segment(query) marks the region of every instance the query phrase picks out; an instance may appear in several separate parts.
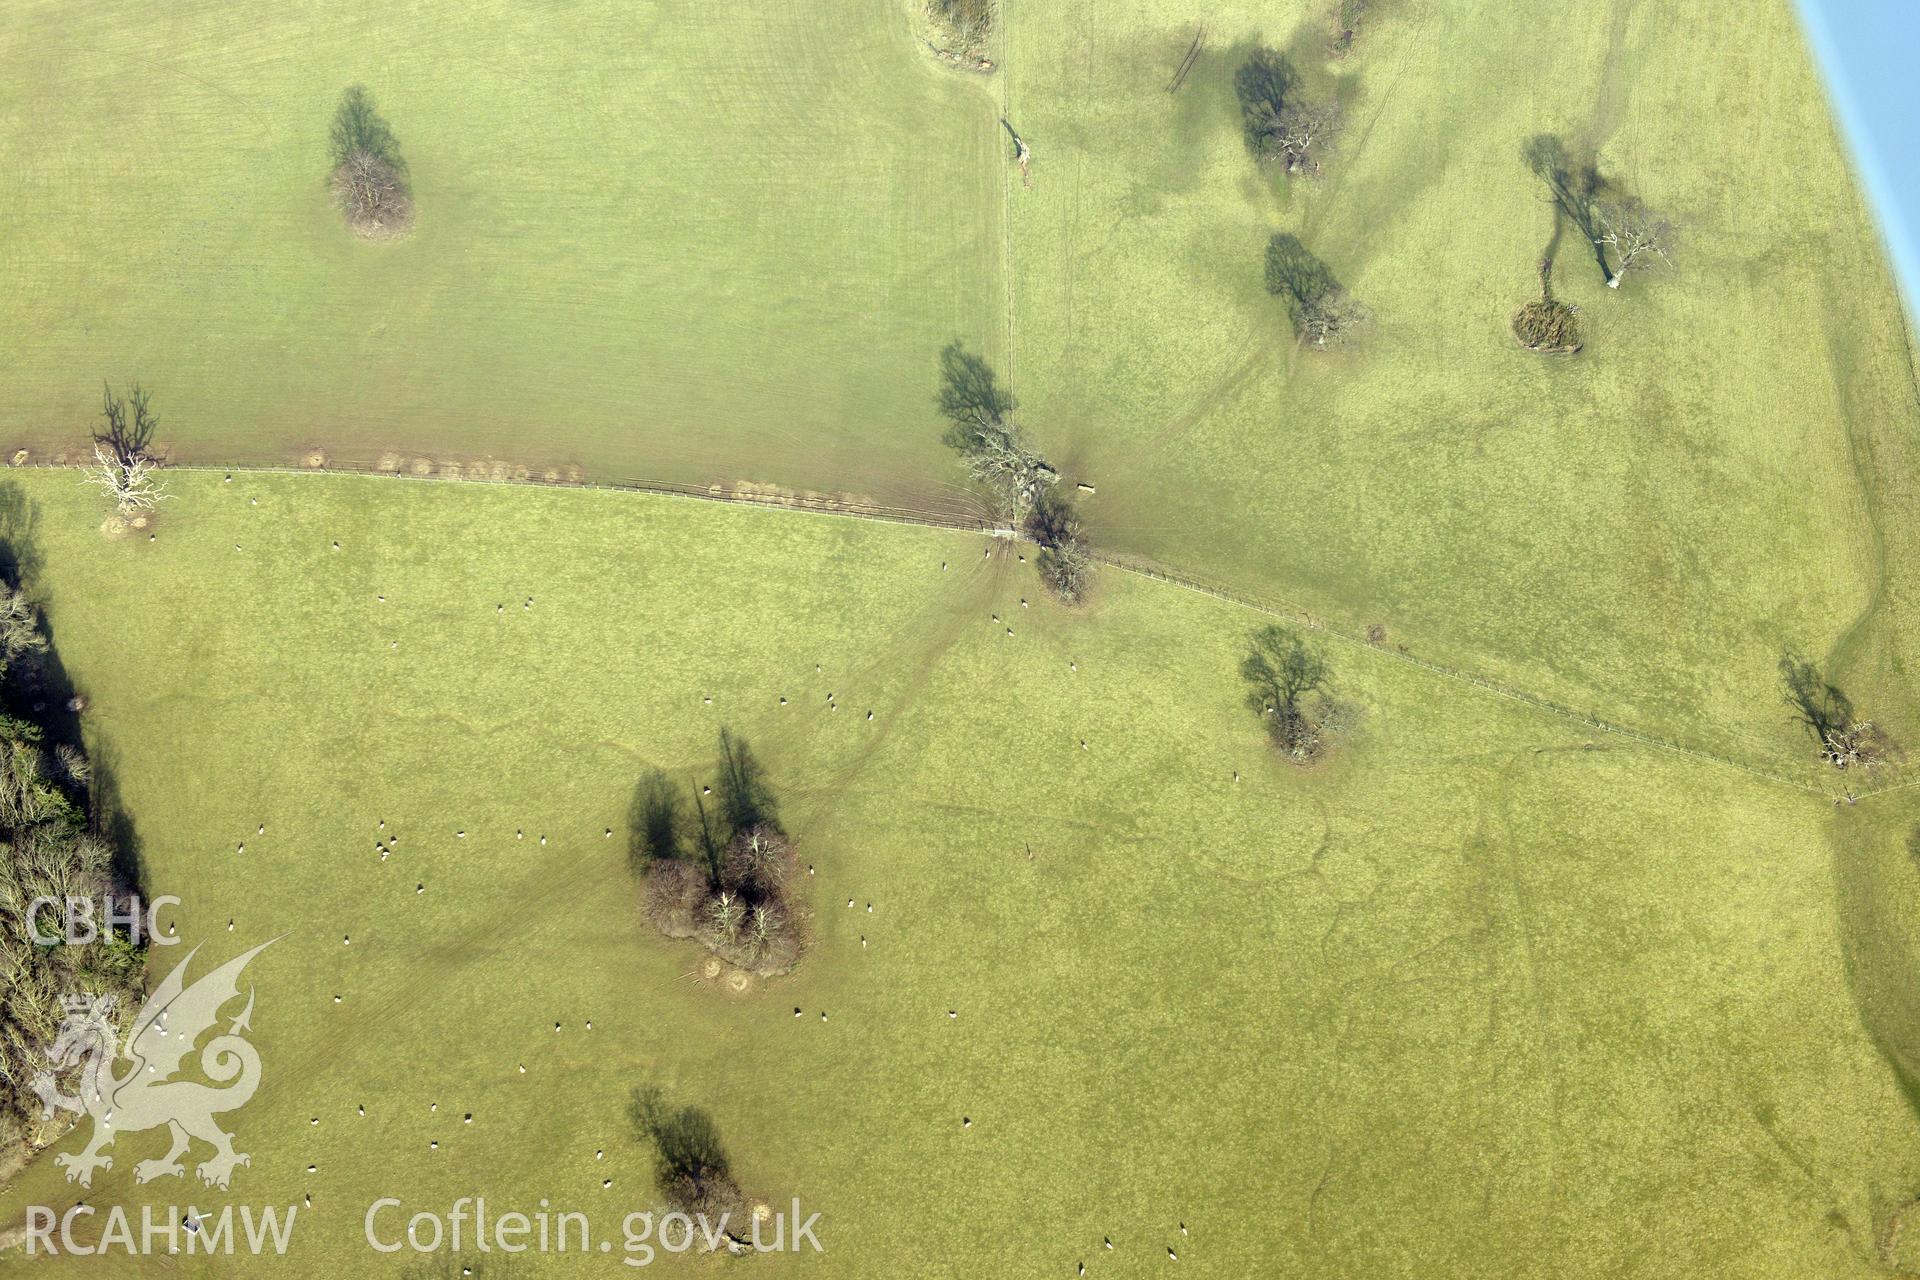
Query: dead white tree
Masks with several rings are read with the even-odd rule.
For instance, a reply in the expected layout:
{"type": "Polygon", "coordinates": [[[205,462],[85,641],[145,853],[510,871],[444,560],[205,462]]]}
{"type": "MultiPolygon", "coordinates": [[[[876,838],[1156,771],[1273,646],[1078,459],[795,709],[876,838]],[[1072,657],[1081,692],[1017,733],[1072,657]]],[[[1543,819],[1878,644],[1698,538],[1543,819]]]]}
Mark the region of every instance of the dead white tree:
{"type": "Polygon", "coordinates": [[[1273,128],[1267,138],[1267,156],[1280,161],[1288,173],[1318,174],[1322,155],[1331,148],[1331,141],[1339,128],[1341,117],[1338,105],[1331,102],[1288,102],[1276,115],[1273,128]]]}
{"type": "Polygon", "coordinates": [[[1045,489],[1057,483],[1059,475],[1026,441],[1024,434],[1015,424],[1002,420],[980,424],[972,434],[963,462],[970,475],[1000,497],[1008,514],[1018,517],[1031,508],[1045,489]]]}
{"type": "Polygon", "coordinates": [[[1823,735],[1822,754],[1824,759],[1838,769],[1869,769],[1883,762],[1889,754],[1888,741],[1885,734],[1870,720],[1851,722],[1842,727],[1829,728],[1823,735]]]}
{"type": "Polygon", "coordinates": [[[1301,336],[1317,347],[1330,348],[1344,345],[1370,318],[1370,313],[1364,305],[1337,286],[1323,295],[1300,304],[1298,318],[1301,336]]]}
{"type": "Polygon", "coordinates": [[[377,236],[403,230],[411,221],[412,205],[405,181],[395,166],[383,157],[362,149],[353,151],[335,171],[334,178],[336,197],[355,229],[366,235],[377,236]]]}
{"type": "Polygon", "coordinates": [[[154,509],[158,503],[171,497],[156,477],[157,464],[143,453],[135,453],[122,458],[103,444],[95,444],[94,463],[83,471],[82,483],[101,489],[110,498],[119,514],[124,516],[154,509]]]}
{"type": "Polygon", "coordinates": [[[1611,250],[1615,264],[1609,275],[1608,286],[1617,289],[1626,273],[1671,265],[1670,253],[1675,230],[1670,220],[1649,209],[1636,197],[1596,202],[1593,208],[1593,243],[1603,252],[1611,250]]]}

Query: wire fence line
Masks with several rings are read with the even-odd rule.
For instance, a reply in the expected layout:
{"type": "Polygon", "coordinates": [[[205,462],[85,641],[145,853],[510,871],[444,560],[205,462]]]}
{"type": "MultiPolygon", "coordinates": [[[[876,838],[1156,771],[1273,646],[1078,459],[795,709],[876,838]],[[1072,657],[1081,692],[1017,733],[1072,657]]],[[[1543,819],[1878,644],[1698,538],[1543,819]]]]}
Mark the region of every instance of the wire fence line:
{"type": "MultiPolygon", "coordinates": [[[[742,491],[721,484],[703,485],[638,478],[593,481],[560,477],[550,478],[539,473],[504,474],[492,469],[483,473],[458,468],[424,471],[331,461],[317,467],[282,464],[222,464],[175,462],[166,463],[164,471],[214,474],[346,475],[417,482],[641,493],[734,505],[812,512],[868,520],[1011,537],[1016,533],[1010,526],[977,515],[859,502],[833,495],[742,491]]],[[[84,464],[33,460],[13,465],[15,470],[84,470],[84,464]]]]}
{"type": "MultiPolygon", "coordinates": [[[[1017,527],[989,518],[882,504],[862,503],[836,496],[743,491],[716,484],[706,486],[640,478],[592,481],[535,474],[504,474],[496,469],[481,473],[454,467],[426,472],[330,462],[321,467],[263,464],[172,463],[166,469],[197,473],[313,475],[342,474],[407,481],[637,493],[765,509],[783,510],[979,534],[1006,540],[1030,540],[1017,527]]],[[[1268,616],[1289,620],[1327,637],[1536,710],[1669,753],[1732,769],[1781,786],[1828,797],[1835,793],[1828,786],[1654,734],[1454,666],[1419,657],[1398,646],[1390,647],[1336,627],[1295,603],[1266,601],[1235,589],[1207,582],[1139,557],[1095,551],[1094,561],[1125,573],[1201,595],[1268,616]]],[[[1920,786],[1920,775],[1858,790],[1843,788],[1849,802],[1920,786]]],[[[17,464],[19,469],[80,470],[77,464],[33,461],[17,464]]]]}

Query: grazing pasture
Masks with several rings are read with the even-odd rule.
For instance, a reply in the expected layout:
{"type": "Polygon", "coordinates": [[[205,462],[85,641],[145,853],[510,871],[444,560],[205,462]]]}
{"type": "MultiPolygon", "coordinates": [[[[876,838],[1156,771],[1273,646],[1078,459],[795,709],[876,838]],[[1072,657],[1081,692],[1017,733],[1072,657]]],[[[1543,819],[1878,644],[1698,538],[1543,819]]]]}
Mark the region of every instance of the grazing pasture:
{"type": "MultiPolygon", "coordinates": [[[[361,1223],[379,1196],[435,1213],[479,1192],[499,1211],[582,1210],[618,1249],[621,1216],[660,1201],[626,1106],[635,1085],[712,1117],[745,1194],[820,1211],[825,1258],[756,1259],[764,1274],[1140,1275],[1178,1260],[1193,1275],[1857,1276],[1920,1270],[1919,790],[1895,787],[1851,805],[1780,696],[1781,654],[1800,653],[1915,752],[1916,401],[1911,342],[1785,0],[1672,7],[1613,0],[1524,19],[1494,0],[1376,0],[1336,49],[1325,3],[1011,0],[961,42],[988,75],[928,56],[910,3],[19,4],[0,17],[1,446],[78,460],[107,380],[148,390],[173,460],[766,486],[956,513],[985,510],[940,438],[938,354],[956,341],[997,370],[1094,547],[1318,617],[1342,727],[1283,763],[1239,676],[1264,611],[1103,564],[1073,610],[1044,594],[1030,545],[954,531],[604,490],[162,468],[171,499],[102,535],[107,502],[69,470],[23,467],[0,478],[0,524],[78,692],[99,791],[129,817],[128,850],[206,959],[280,937],[249,970],[265,1084],[231,1124],[251,1159],[219,1201],[300,1205],[296,1250],[283,1260],[124,1259],[116,1275],[399,1274],[415,1259],[368,1252],[361,1223]],[[797,846],[813,944],[791,977],[754,978],[649,928],[629,861],[637,786],[654,771],[698,789],[724,728],[753,746],[797,846]],[[1679,226],[1673,266],[1615,288],[1523,152],[1540,134],[1679,226]],[[413,219],[357,239],[330,190],[329,121],[350,84],[376,100],[413,219]],[[1337,134],[1293,174],[1249,154],[1235,72],[1266,46],[1337,134]],[[1577,356],[1523,351],[1509,325],[1552,257],[1551,296],[1580,309],[1577,356]],[[1692,755],[1550,710],[1549,703],[1629,724],[1692,755]]],[[[162,1138],[134,1133],[84,1194],[42,1157],[0,1194],[0,1224],[30,1204],[183,1204],[199,1187],[133,1179],[162,1138]]],[[[1269,102],[1272,147],[1302,119],[1269,102]]]]}
{"type": "Polygon", "coordinates": [[[1775,765],[1801,750],[1771,687],[1783,649],[1818,655],[1899,737],[1920,738],[1904,665],[1918,618],[1889,583],[1912,562],[1915,391],[1898,305],[1786,0],[1670,9],[1609,2],[1522,22],[1500,4],[1381,0],[1336,51],[1324,3],[1210,5],[1203,18],[1166,1],[1017,0],[993,23],[991,76],[928,57],[908,4],[558,6],[167,6],[134,12],[31,0],[1,25],[0,158],[11,174],[0,439],[46,456],[75,451],[105,376],[156,390],[164,442],[189,459],[499,469],[810,490],[943,511],[976,509],[930,414],[935,353],[957,337],[1003,367],[1040,451],[1099,492],[1083,511],[1093,542],[1289,602],[1427,655],[1722,754],[1775,765]],[[1646,200],[1681,226],[1674,265],[1609,290],[1580,231],[1560,219],[1521,152],[1540,133],[1591,159],[1612,192],[1646,200]],[[367,84],[406,158],[418,224],[392,242],[357,243],[330,204],[328,125],[341,90],[367,84]],[[1305,99],[1339,105],[1343,125],[1311,177],[1256,164],[1243,141],[1234,73],[1262,45],[1286,55],[1305,99]],[[1371,318],[1345,351],[1303,350],[1260,265],[1274,234],[1295,235],[1371,318]],[[1581,354],[1542,360],[1516,347],[1508,324],[1552,255],[1556,296],[1580,308],[1581,354]]]}
{"type": "MultiPolygon", "coordinates": [[[[1070,613],[1046,602],[1010,546],[970,535],[637,495],[349,477],[178,474],[153,539],[103,540],[94,496],[57,471],[8,479],[9,540],[30,552],[60,655],[90,703],[91,745],[131,816],[152,890],[180,894],[179,932],[217,957],[284,933],[251,969],[266,1083],[231,1126],[251,1158],[227,1198],[303,1206],[295,1253],[245,1274],[383,1273],[406,1264],[362,1245],[365,1206],[383,1194],[441,1211],[460,1194],[586,1210],[601,1232],[658,1198],[622,1115],[631,1086],[649,1081],[712,1114],[746,1191],[820,1209],[824,1259],[756,1261],[769,1274],[895,1275],[959,1257],[1003,1275],[1144,1274],[1176,1247],[1184,1274],[1874,1275],[1879,1241],[1920,1176],[1915,1117],[1876,1043],[1912,1052],[1913,986],[1898,980],[1920,881],[1904,841],[1917,813],[1898,793],[1837,810],[1826,798],[1625,742],[1428,674],[1365,645],[1330,645],[1336,687],[1360,712],[1350,739],[1307,771],[1279,763],[1243,700],[1237,665],[1262,615],[1161,584],[1109,573],[1094,604],[1070,613]],[[699,950],[647,929],[626,863],[629,800],[646,769],[704,778],[721,725],[754,744],[802,850],[818,941],[793,977],[738,993],[699,978],[699,950]]],[[[130,1179],[153,1134],[132,1136],[89,1200],[178,1204],[193,1188],[130,1179]]],[[[7,1193],[7,1210],[77,1194],[43,1158],[7,1193]]],[[[116,1274],[241,1274],[241,1262],[181,1261],[117,1266],[116,1274]]],[[[578,1256],[527,1260],[531,1274],[573,1274],[578,1256]]]]}
{"type": "Polygon", "coordinates": [[[6,169],[0,441],[47,455],[85,440],[103,377],[151,385],[175,456],[215,462],[291,462],[317,446],[338,464],[486,459],[697,483],[743,480],[955,506],[953,476],[926,424],[931,354],[958,333],[990,346],[1005,337],[999,126],[979,81],[920,57],[896,5],[718,5],[682,0],[593,5],[188,3],[138,7],[24,0],[0,19],[0,165],[6,169]],[[343,89],[364,83],[392,128],[409,171],[417,220],[410,234],[381,244],[357,241],[333,206],[329,128],[343,89]]]}
{"type": "Polygon", "coordinates": [[[1347,53],[1329,54],[1322,3],[1206,5],[1025,0],[1007,5],[1006,109],[1032,147],[1032,183],[1009,199],[1015,336],[1008,375],[1042,447],[1075,478],[1099,486],[1084,512],[1096,542],[1294,601],[1358,631],[1376,622],[1418,651],[1677,737],[1756,761],[1798,749],[1772,689],[1781,649],[1835,654],[1848,687],[1915,732],[1912,681],[1897,678],[1916,620],[1892,581],[1913,571],[1916,388],[1897,298],[1786,0],[1682,6],[1591,4],[1520,17],[1509,4],[1389,0],[1370,6],[1347,53]],[[1676,218],[1684,228],[1673,271],[1636,274],[1611,291],[1575,227],[1562,227],[1521,150],[1543,132],[1596,159],[1602,177],[1676,218]],[[1316,179],[1256,167],[1243,142],[1233,74],[1262,43],[1287,52],[1308,95],[1338,97],[1346,122],[1316,179]],[[1353,348],[1326,356],[1296,344],[1284,306],[1263,289],[1262,253],[1276,231],[1298,236],[1373,316],[1353,348]],[[1545,359],[1518,349],[1508,326],[1515,308],[1539,295],[1538,265],[1552,251],[1556,297],[1579,306],[1586,347],[1577,357],[1545,359]],[[1176,93],[1166,91],[1204,19],[1204,45],[1176,93]]]}

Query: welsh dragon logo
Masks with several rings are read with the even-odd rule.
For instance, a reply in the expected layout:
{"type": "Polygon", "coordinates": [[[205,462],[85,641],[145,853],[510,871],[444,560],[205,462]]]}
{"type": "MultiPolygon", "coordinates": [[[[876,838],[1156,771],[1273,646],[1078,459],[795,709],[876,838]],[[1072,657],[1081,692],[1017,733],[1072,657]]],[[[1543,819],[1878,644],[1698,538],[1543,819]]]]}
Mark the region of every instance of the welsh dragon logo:
{"type": "Polygon", "coordinates": [[[203,1183],[225,1189],[236,1166],[251,1163],[247,1155],[233,1150],[232,1137],[215,1122],[214,1115],[243,1107],[259,1086],[261,1066],[258,1052],[245,1037],[254,1003],[251,986],[244,1009],[197,1053],[200,1073],[214,1084],[174,1078],[204,1033],[215,1026],[221,1009],[239,996],[240,972],[275,939],[248,951],[186,986],[184,974],[198,947],[170,972],[138,1010],[123,1046],[118,1043],[112,997],[66,997],[64,1020],[49,1056],[52,1066],[30,1080],[49,1118],[60,1108],[93,1117],[92,1139],[82,1153],[56,1155],[69,1180],[89,1187],[95,1169],[112,1167],[112,1157],[101,1153],[119,1135],[166,1126],[171,1132],[171,1148],[163,1158],[139,1161],[134,1169],[137,1182],[184,1174],[181,1158],[196,1137],[215,1150],[196,1170],[203,1183]],[[78,1095],[63,1094],[56,1076],[79,1068],[78,1095]],[[130,1064],[121,1075],[113,1070],[122,1059],[130,1064]]]}

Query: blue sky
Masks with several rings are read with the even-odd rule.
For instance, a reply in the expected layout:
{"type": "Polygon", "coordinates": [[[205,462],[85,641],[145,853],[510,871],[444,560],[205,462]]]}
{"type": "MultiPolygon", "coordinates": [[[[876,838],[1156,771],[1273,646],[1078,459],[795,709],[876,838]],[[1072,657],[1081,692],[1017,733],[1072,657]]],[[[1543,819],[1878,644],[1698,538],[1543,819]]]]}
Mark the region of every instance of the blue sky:
{"type": "Polygon", "coordinates": [[[1872,202],[1906,298],[1910,317],[1920,310],[1920,0],[1799,0],[1800,12],[1857,167],[1872,202]]]}

